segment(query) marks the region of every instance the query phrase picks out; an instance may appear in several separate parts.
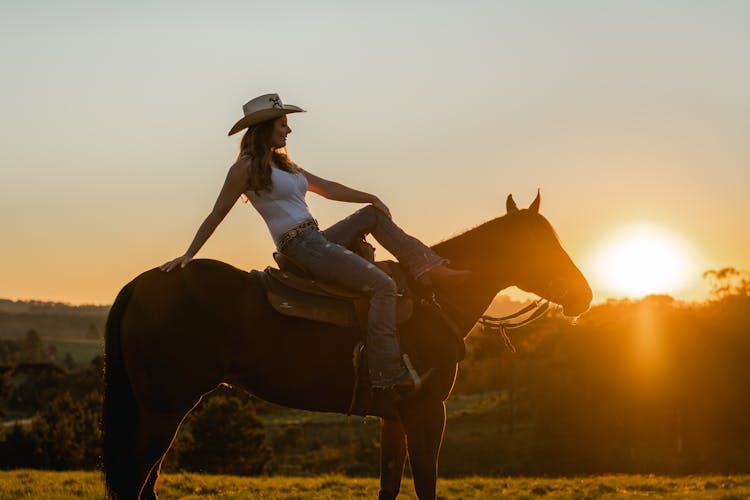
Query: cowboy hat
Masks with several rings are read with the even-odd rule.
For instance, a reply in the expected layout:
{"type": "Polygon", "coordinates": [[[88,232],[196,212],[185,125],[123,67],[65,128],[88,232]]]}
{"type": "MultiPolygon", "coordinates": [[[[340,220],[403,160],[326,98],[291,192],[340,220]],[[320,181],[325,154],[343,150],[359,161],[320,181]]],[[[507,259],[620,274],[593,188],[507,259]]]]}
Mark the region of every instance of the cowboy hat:
{"type": "Polygon", "coordinates": [[[297,106],[288,104],[283,104],[278,94],[273,93],[259,96],[251,100],[243,105],[243,109],[244,117],[239,120],[230,130],[228,134],[230,136],[244,129],[261,122],[277,118],[286,114],[306,111],[297,106]]]}

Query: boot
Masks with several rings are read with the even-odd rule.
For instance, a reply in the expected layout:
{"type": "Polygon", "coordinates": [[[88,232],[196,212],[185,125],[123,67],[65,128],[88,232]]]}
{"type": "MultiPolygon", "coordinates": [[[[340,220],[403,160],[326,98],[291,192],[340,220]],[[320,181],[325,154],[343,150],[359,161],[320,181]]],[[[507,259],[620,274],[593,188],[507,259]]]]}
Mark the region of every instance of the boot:
{"type": "Polygon", "coordinates": [[[421,389],[427,381],[431,378],[435,371],[435,368],[431,368],[419,376],[416,372],[411,372],[395,385],[394,388],[399,394],[404,395],[415,393],[421,389]]]}
{"type": "Polygon", "coordinates": [[[441,288],[448,288],[462,284],[472,276],[472,272],[467,270],[456,270],[449,268],[446,265],[442,264],[432,268],[419,278],[421,282],[426,285],[434,285],[441,288]]]}

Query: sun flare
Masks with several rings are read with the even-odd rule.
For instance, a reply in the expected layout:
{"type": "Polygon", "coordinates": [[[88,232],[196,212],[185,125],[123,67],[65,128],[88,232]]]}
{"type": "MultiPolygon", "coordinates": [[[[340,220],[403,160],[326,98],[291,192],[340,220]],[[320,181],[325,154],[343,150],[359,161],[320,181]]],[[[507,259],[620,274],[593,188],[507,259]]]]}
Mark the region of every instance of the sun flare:
{"type": "Polygon", "coordinates": [[[672,294],[680,291],[691,278],[694,270],[689,246],[681,239],[662,228],[652,225],[638,224],[621,229],[604,240],[596,254],[596,271],[602,285],[612,292],[632,297],[641,297],[646,295],[663,293],[672,294]]]}

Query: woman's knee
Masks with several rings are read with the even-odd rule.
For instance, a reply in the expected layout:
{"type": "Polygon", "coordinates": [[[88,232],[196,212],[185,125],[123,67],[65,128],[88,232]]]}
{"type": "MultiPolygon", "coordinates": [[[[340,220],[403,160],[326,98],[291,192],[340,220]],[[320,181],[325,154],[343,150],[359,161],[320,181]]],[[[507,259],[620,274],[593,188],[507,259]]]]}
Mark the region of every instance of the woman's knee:
{"type": "Polygon", "coordinates": [[[368,228],[374,226],[377,222],[382,212],[377,208],[373,205],[367,205],[358,211],[361,217],[367,221],[368,228]]]}
{"type": "Polygon", "coordinates": [[[371,283],[371,293],[373,297],[377,296],[384,297],[384,296],[391,297],[395,297],[397,294],[397,287],[393,279],[385,273],[381,273],[383,274],[371,283]]]}

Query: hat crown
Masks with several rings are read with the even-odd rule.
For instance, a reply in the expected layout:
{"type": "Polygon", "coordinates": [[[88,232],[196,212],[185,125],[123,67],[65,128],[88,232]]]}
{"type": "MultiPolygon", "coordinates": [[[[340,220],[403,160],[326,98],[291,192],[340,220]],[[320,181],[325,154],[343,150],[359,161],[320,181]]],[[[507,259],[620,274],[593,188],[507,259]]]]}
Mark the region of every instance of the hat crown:
{"type": "Polygon", "coordinates": [[[245,116],[249,115],[256,112],[268,109],[284,109],[284,106],[278,94],[274,93],[269,94],[264,94],[249,101],[243,105],[243,112],[245,116]]]}
{"type": "Polygon", "coordinates": [[[251,100],[243,105],[243,116],[230,130],[228,135],[231,135],[260,122],[271,120],[290,113],[304,112],[306,110],[294,105],[284,104],[277,93],[271,93],[262,95],[251,100]]]}

